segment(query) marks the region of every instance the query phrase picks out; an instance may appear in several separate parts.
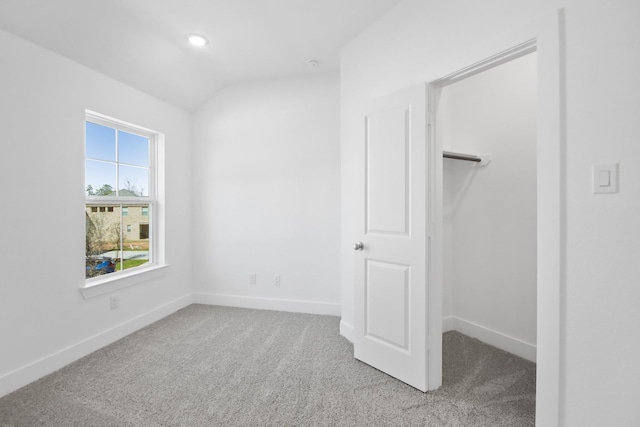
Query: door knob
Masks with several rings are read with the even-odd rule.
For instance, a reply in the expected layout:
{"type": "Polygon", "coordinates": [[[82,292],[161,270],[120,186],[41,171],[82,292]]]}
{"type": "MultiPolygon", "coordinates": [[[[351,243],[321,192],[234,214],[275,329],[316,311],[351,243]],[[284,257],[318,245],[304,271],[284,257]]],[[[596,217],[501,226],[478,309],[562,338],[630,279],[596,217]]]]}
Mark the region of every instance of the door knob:
{"type": "Polygon", "coordinates": [[[361,242],[358,242],[354,244],[353,249],[357,251],[359,250],[363,250],[364,246],[365,245],[361,242]]]}

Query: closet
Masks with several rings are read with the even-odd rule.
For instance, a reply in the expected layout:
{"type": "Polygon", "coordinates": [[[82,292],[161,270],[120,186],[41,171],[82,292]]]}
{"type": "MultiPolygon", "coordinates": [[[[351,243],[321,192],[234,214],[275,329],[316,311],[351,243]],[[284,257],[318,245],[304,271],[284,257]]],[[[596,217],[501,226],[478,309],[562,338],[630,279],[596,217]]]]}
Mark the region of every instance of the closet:
{"type": "Polygon", "coordinates": [[[444,149],[443,170],[443,330],[455,330],[535,362],[536,328],[536,182],[537,178],[536,147],[537,66],[534,52],[442,88],[437,108],[436,131],[444,149]]]}

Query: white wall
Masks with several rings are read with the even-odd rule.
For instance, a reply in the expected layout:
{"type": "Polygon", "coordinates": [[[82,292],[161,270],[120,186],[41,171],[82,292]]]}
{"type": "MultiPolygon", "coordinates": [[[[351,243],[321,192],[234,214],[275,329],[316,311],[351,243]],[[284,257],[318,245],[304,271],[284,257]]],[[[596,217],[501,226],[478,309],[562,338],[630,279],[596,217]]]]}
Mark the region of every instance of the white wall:
{"type": "Polygon", "coordinates": [[[532,53],[443,88],[439,101],[436,128],[444,150],[472,154],[491,154],[493,160],[486,166],[459,160],[444,159],[444,201],[443,218],[445,255],[444,294],[445,320],[449,320],[454,329],[531,360],[535,360],[536,326],[536,173],[537,79],[536,54],[532,53]]]}
{"type": "Polygon", "coordinates": [[[190,115],[180,110],[32,44],[0,31],[0,127],[1,131],[0,174],[3,202],[0,211],[0,365],[0,396],[18,387],[189,303],[191,277],[190,230],[190,115]],[[119,291],[120,309],[109,311],[109,295],[84,300],[79,290],[84,284],[84,120],[85,108],[165,133],[166,139],[166,258],[171,265],[163,277],[119,291]]]}
{"type": "Polygon", "coordinates": [[[193,247],[197,301],[241,306],[334,314],[340,314],[339,249],[340,203],[339,114],[339,83],[337,74],[320,74],[306,77],[251,82],[228,87],[199,109],[195,116],[194,197],[194,232],[193,247]],[[250,273],[257,273],[257,284],[249,284],[250,273]],[[274,275],[281,275],[281,286],[273,286],[274,275]]]}
{"type": "Polygon", "coordinates": [[[640,221],[636,218],[640,207],[640,169],[636,166],[640,159],[640,80],[637,75],[640,58],[640,3],[635,0],[516,0],[508,2],[493,0],[478,2],[470,0],[405,0],[344,48],[341,63],[342,145],[342,237],[343,323],[353,322],[353,255],[348,246],[354,239],[354,182],[352,174],[360,128],[359,109],[363,102],[419,82],[435,80],[483,58],[476,55],[474,49],[487,40],[498,41],[502,33],[525,24],[565,5],[565,87],[562,100],[566,113],[563,125],[567,133],[562,163],[564,226],[562,264],[563,277],[561,311],[560,424],[566,426],[640,426],[640,409],[636,403],[640,392],[640,309],[640,287],[636,284],[640,273],[640,221]],[[591,165],[607,161],[620,161],[620,193],[613,195],[591,195],[591,165]]]}

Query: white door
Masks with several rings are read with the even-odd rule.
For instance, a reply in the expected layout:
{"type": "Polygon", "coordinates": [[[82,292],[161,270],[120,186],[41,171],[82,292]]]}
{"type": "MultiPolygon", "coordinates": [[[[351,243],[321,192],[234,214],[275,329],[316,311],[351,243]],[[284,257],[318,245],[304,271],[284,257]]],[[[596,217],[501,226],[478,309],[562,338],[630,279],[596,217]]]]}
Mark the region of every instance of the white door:
{"type": "MultiPolygon", "coordinates": [[[[437,388],[441,383],[441,368],[429,369],[430,361],[428,343],[441,340],[441,328],[429,337],[429,294],[430,266],[429,201],[434,202],[432,181],[435,149],[428,147],[427,128],[427,85],[421,85],[379,99],[367,105],[364,117],[364,141],[361,160],[363,164],[359,192],[362,196],[358,227],[360,233],[353,247],[356,251],[355,296],[355,322],[354,353],[356,358],[422,391],[437,388]]],[[[441,362],[441,354],[430,359],[433,366],[441,362]]],[[[441,351],[441,346],[436,345],[434,351],[441,351]]]]}

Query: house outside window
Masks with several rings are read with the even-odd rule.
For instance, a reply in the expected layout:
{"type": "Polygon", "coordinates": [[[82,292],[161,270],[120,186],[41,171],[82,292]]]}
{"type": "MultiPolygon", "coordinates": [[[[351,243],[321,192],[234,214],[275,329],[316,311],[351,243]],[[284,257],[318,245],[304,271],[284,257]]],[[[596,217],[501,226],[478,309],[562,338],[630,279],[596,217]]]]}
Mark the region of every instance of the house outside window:
{"type": "Polygon", "coordinates": [[[157,204],[156,187],[157,165],[156,154],[157,134],[111,119],[87,113],[85,124],[85,168],[86,272],[85,276],[88,282],[99,276],[130,270],[154,263],[155,252],[154,232],[154,208],[157,204]],[[123,224],[123,217],[127,217],[127,225],[123,224]]]}

